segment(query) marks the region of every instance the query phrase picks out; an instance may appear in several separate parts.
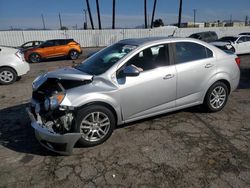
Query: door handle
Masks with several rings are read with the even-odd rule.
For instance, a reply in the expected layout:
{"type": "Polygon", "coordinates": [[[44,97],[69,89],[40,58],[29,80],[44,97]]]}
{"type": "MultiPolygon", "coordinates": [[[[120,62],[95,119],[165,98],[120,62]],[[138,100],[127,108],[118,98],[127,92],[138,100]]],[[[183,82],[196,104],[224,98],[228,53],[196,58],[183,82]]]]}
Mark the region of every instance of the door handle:
{"type": "Polygon", "coordinates": [[[174,76],[174,74],[168,74],[163,77],[164,80],[173,78],[174,76]]]}
{"type": "Polygon", "coordinates": [[[213,64],[209,63],[205,65],[205,68],[210,68],[214,66],[213,64]]]}

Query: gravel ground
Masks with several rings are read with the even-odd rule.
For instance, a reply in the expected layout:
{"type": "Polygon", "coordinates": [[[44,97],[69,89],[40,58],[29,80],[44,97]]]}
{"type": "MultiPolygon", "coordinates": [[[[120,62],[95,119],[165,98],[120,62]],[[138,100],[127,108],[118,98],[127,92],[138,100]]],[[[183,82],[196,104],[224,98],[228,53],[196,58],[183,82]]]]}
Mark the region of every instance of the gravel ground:
{"type": "MultiPolygon", "coordinates": [[[[65,66],[69,66],[73,63],[67,60],[59,59],[31,65],[31,71],[19,81],[10,86],[0,86],[0,187],[100,187],[242,187],[250,187],[250,55],[241,56],[242,61],[241,68],[241,81],[238,89],[232,93],[226,106],[220,113],[204,113],[197,107],[159,116],[130,124],[116,130],[108,141],[101,145],[90,148],[82,148],[77,145],[72,156],[59,156],[42,148],[36,140],[25,110],[31,94],[31,83],[39,73],[65,66]]],[[[87,49],[78,61],[82,60],[91,49],[87,49]]]]}

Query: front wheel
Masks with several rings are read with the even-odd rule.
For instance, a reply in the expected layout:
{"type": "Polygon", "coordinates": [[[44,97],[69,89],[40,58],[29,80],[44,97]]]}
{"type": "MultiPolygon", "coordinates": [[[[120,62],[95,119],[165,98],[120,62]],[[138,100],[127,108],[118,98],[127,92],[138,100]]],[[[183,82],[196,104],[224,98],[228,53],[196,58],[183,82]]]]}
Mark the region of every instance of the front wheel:
{"type": "Polygon", "coordinates": [[[7,67],[3,68],[1,68],[0,71],[0,84],[5,85],[11,84],[15,82],[17,80],[17,76],[16,72],[12,69],[7,67]]]}
{"type": "Polygon", "coordinates": [[[228,89],[226,85],[222,82],[216,82],[210,87],[206,94],[205,99],[203,104],[209,112],[216,112],[222,110],[225,105],[226,105],[228,98],[228,89]]]}
{"type": "Polygon", "coordinates": [[[69,53],[69,57],[71,60],[75,60],[78,59],[79,55],[79,52],[75,50],[71,50],[69,53]]]}
{"type": "Polygon", "coordinates": [[[82,134],[82,136],[79,141],[80,144],[84,146],[94,146],[102,143],[106,141],[111,135],[114,129],[115,125],[115,118],[113,113],[107,108],[103,106],[97,105],[91,105],[93,106],[88,106],[78,111],[76,119],[76,123],[74,128],[74,132],[78,132],[82,134]]]}

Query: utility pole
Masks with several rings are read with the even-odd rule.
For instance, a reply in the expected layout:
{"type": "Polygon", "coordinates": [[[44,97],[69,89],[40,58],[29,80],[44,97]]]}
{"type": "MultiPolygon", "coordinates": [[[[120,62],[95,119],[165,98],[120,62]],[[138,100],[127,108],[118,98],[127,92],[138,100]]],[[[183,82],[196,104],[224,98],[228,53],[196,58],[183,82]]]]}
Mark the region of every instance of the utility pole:
{"type": "Polygon", "coordinates": [[[97,11],[98,21],[99,29],[101,30],[102,29],[101,24],[100,14],[99,5],[99,0],[96,0],[96,7],[97,11]]]}
{"type": "Polygon", "coordinates": [[[87,7],[89,15],[89,17],[91,24],[92,29],[94,30],[94,26],[91,12],[89,2],[89,0],[86,0],[87,7]]]}
{"type": "Polygon", "coordinates": [[[43,25],[43,29],[46,30],[45,21],[42,13],[41,16],[43,25]]]}
{"type": "Polygon", "coordinates": [[[145,24],[145,28],[147,28],[147,0],[144,0],[144,14],[145,24]]]}
{"type": "Polygon", "coordinates": [[[178,23],[178,27],[180,28],[181,27],[181,23],[182,11],[182,0],[180,0],[179,9],[178,23]]]}
{"type": "Polygon", "coordinates": [[[113,0],[113,4],[112,13],[112,29],[115,29],[115,0],[113,0]]]}
{"type": "Polygon", "coordinates": [[[83,27],[86,31],[87,28],[87,10],[85,9],[83,9],[85,19],[83,27]]]}
{"type": "Polygon", "coordinates": [[[194,17],[194,27],[196,27],[196,15],[197,9],[193,9],[194,17]]]}
{"type": "Polygon", "coordinates": [[[246,16],[245,21],[245,26],[248,26],[248,16],[246,16]]]}
{"type": "Polygon", "coordinates": [[[230,26],[233,26],[232,15],[230,15],[230,26]]]}
{"type": "Polygon", "coordinates": [[[59,15],[59,20],[60,26],[60,30],[62,30],[62,22],[60,12],[59,15]]]}
{"type": "Polygon", "coordinates": [[[151,28],[153,28],[153,25],[155,12],[157,0],[154,0],[153,10],[152,15],[151,24],[151,28]]]}

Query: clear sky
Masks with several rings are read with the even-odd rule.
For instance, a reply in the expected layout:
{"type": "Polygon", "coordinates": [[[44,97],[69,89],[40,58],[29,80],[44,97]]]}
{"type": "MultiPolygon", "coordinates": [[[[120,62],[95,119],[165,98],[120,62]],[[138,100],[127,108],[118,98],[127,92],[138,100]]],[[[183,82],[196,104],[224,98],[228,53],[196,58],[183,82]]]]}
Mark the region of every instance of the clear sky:
{"type": "MultiPolygon", "coordinates": [[[[83,15],[83,9],[86,8],[85,0],[8,0],[0,0],[0,29],[9,29],[10,27],[17,28],[42,28],[42,23],[41,14],[45,15],[44,16],[46,27],[52,29],[59,29],[59,24],[58,14],[60,11],[63,25],[71,28],[76,25],[80,28],[83,27],[84,16],[83,15]]],[[[244,21],[246,16],[250,17],[250,0],[183,0],[183,16],[182,21],[193,21],[193,9],[197,9],[197,21],[229,20],[231,14],[234,20],[240,20],[244,21]]],[[[116,27],[132,27],[144,24],[144,0],[116,0],[116,27]]],[[[178,12],[179,0],[158,0],[157,3],[155,18],[162,18],[165,25],[177,22],[178,12]]],[[[99,0],[102,24],[103,27],[111,27],[112,11],[112,0],[99,0]]],[[[89,0],[95,25],[97,26],[96,7],[95,0],[89,0]]],[[[154,0],[147,0],[147,6],[149,17],[151,17],[154,0]]],[[[90,23],[88,19],[89,27],[90,23]]]]}

